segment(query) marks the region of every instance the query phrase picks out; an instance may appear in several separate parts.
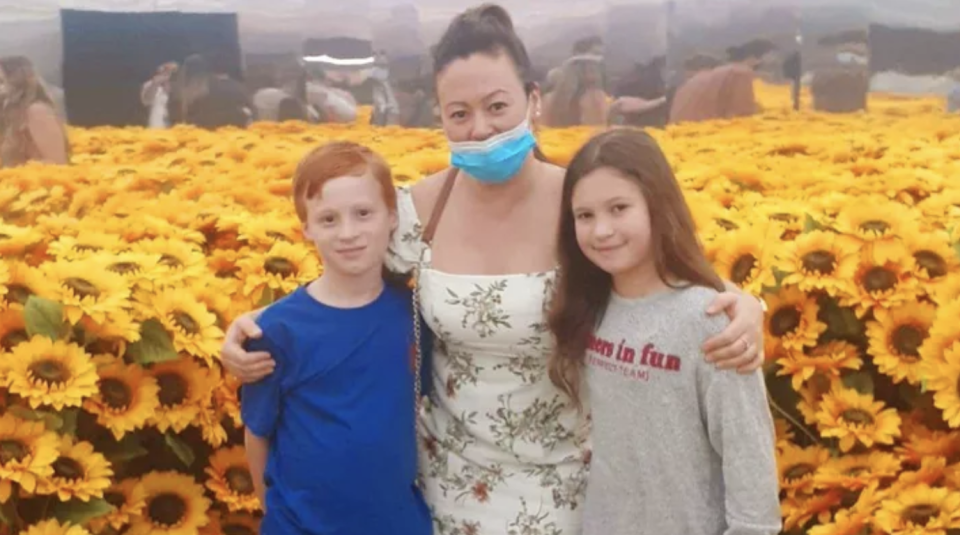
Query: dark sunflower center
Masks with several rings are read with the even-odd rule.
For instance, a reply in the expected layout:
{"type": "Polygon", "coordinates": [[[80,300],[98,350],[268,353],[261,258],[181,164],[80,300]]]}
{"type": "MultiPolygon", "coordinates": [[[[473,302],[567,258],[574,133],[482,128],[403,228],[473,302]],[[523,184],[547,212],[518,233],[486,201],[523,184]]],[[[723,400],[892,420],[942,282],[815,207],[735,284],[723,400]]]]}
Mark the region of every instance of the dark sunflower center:
{"type": "Polygon", "coordinates": [[[140,266],[133,262],[117,262],[109,265],[107,269],[112,272],[123,275],[135,273],[140,270],[140,266]]]}
{"type": "Polygon", "coordinates": [[[790,467],[784,472],[784,475],[787,480],[792,480],[799,479],[815,472],[815,467],[809,464],[797,464],[790,467]]]}
{"type": "Polygon", "coordinates": [[[849,469],[844,472],[843,471],[843,475],[851,477],[855,477],[859,475],[869,471],[868,467],[861,466],[857,466],[849,469]]]}
{"type": "Polygon", "coordinates": [[[716,221],[718,225],[722,228],[726,230],[735,230],[740,227],[735,223],[726,219],[718,218],[716,221]]]}
{"type": "Polygon", "coordinates": [[[777,221],[789,223],[797,220],[796,216],[786,213],[775,213],[770,216],[771,219],[777,221]]]}
{"type": "Polygon", "coordinates": [[[9,332],[0,339],[0,345],[3,349],[8,351],[19,344],[29,340],[29,337],[25,330],[20,329],[9,332]]]}
{"type": "Polygon", "coordinates": [[[62,362],[52,359],[44,359],[33,363],[29,367],[29,369],[35,377],[49,384],[58,384],[66,382],[70,377],[70,372],[62,362]]]}
{"type": "Polygon", "coordinates": [[[745,254],[737,259],[737,260],[733,265],[731,271],[731,278],[733,283],[740,284],[748,280],[751,272],[756,264],[756,260],[754,256],[750,254],[745,254]]]}
{"type": "Polygon", "coordinates": [[[289,241],[287,237],[283,234],[278,232],[273,231],[269,231],[265,233],[267,237],[271,238],[275,240],[284,241],[289,241]]]}
{"type": "Polygon", "coordinates": [[[4,240],[9,239],[13,236],[8,235],[4,233],[0,233],[0,239],[4,240]]]}
{"type": "Polygon", "coordinates": [[[104,500],[114,507],[118,509],[126,504],[126,498],[124,494],[120,492],[112,491],[108,491],[104,493],[104,500]]]}
{"type": "Polygon", "coordinates": [[[873,424],[875,421],[871,414],[861,409],[846,409],[840,415],[842,419],[850,423],[864,425],[873,424]]]}
{"type": "Polygon", "coordinates": [[[792,241],[796,239],[800,235],[800,231],[793,229],[789,229],[784,231],[781,235],[781,240],[786,241],[792,241]]]}
{"type": "Polygon", "coordinates": [[[78,252],[97,252],[103,250],[100,247],[92,245],[77,245],[73,248],[78,252]]]}
{"type": "Polygon", "coordinates": [[[922,330],[912,325],[900,325],[894,331],[891,338],[892,344],[895,350],[902,355],[913,357],[919,357],[919,348],[926,337],[926,333],[922,330]]]}
{"type": "Polygon", "coordinates": [[[947,274],[947,262],[938,254],[931,251],[919,251],[914,254],[914,258],[919,265],[927,271],[928,275],[932,278],[938,278],[947,274]]]}
{"type": "Polygon", "coordinates": [[[194,335],[199,333],[199,326],[192,316],[180,310],[177,310],[172,313],[174,323],[188,334],[194,335]]]}
{"type": "Polygon", "coordinates": [[[160,390],[158,397],[161,404],[165,407],[173,407],[182,404],[185,400],[187,395],[188,385],[185,379],[180,375],[174,372],[162,373],[156,377],[160,390]]]}
{"type": "Polygon", "coordinates": [[[863,232],[872,232],[878,234],[882,234],[890,228],[889,224],[883,221],[877,220],[873,220],[862,223],[859,228],[863,232]]]}
{"type": "Polygon", "coordinates": [[[172,527],[177,525],[183,521],[187,508],[186,504],[182,498],[178,495],[170,493],[162,493],[151,499],[148,508],[148,514],[153,523],[161,526],[172,527]]]}
{"type": "Polygon", "coordinates": [[[238,524],[225,524],[221,526],[221,530],[224,535],[256,535],[255,531],[249,527],[244,525],[238,524]]]}
{"type": "Polygon", "coordinates": [[[127,408],[132,400],[132,393],[128,385],[119,379],[113,378],[107,378],[100,381],[99,390],[104,403],[114,410],[122,410],[127,408]]]}
{"type": "Polygon", "coordinates": [[[897,275],[891,271],[881,266],[875,266],[868,270],[863,277],[863,288],[870,292],[886,291],[892,289],[896,286],[898,279],[897,275]]]}
{"type": "Polygon", "coordinates": [[[285,277],[293,275],[296,271],[294,264],[285,258],[275,257],[270,257],[264,263],[264,268],[268,273],[285,277]]]}
{"type": "Polygon", "coordinates": [[[53,463],[54,475],[60,478],[72,480],[78,480],[83,478],[85,473],[82,465],[77,461],[71,458],[61,456],[53,463]]]}
{"type": "Polygon", "coordinates": [[[830,274],[834,271],[836,262],[836,257],[831,253],[827,251],[813,251],[803,256],[801,260],[803,266],[805,270],[822,275],[830,274]]]}
{"type": "Polygon", "coordinates": [[[221,278],[229,278],[233,277],[240,271],[238,267],[232,266],[228,266],[230,267],[225,267],[218,270],[215,274],[216,277],[221,278]]]}
{"type": "Polygon", "coordinates": [[[251,476],[248,470],[242,467],[232,467],[226,470],[225,476],[229,486],[235,492],[239,494],[251,494],[255,491],[251,476]]]}
{"type": "Polygon", "coordinates": [[[14,439],[7,439],[3,440],[0,440],[0,464],[4,465],[12,461],[19,461],[23,459],[28,455],[29,451],[28,447],[21,441],[14,439]]]}
{"type": "Polygon", "coordinates": [[[779,309],[774,313],[770,320],[770,330],[773,335],[779,337],[785,336],[796,331],[800,324],[800,313],[793,306],[788,306],[779,309]]]}
{"type": "Polygon", "coordinates": [[[8,286],[8,301],[26,305],[27,300],[32,294],[31,290],[24,286],[16,284],[12,284],[8,286]]]}
{"type": "Polygon", "coordinates": [[[163,254],[160,258],[159,263],[164,266],[176,268],[182,267],[183,263],[179,259],[172,255],[167,254],[163,254]]]}
{"type": "Polygon", "coordinates": [[[92,297],[97,298],[100,294],[98,288],[88,281],[81,278],[72,277],[66,279],[64,283],[69,288],[78,296],[81,298],[92,297]]]}
{"type": "Polygon", "coordinates": [[[936,505],[930,504],[916,504],[905,508],[901,514],[903,519],[914,524],[923,526],[927,525],[930,520],[939,515],[940,509],[936,505]]]}

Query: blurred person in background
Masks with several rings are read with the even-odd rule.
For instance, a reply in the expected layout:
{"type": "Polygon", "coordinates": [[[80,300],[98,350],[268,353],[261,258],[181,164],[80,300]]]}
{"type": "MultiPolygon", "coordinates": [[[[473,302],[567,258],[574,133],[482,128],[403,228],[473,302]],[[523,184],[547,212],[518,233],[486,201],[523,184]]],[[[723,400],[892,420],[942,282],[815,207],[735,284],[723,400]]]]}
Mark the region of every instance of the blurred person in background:
{"type": "Polygon", "coordinates": [[[558,80],[553,90],[544,97],[544,106],[541,124],[548,127],[564,127],[584,125],[606,125],[608,112],[607,96],[603,84],[603,66],[601,57],[575,56],[565,62],[558,80]]]}
{"type": "Polygon", "coordinates": [[[254,118],[254,107],[248,96],[244,86],[224,73],[214,71],[208,61],[200,55],[192,55],[185,60],[182,68],[177,71],[177,75],[171,87],[171,93],[168,108],[171,124],[189,124],[209,130],[230,126],[246,128],[254,118]]]}
{"type": "Polygon", "coordinates": [[[678,88],[671,103],[670,116],[670,123],[705,121],[709,120],[751,116],[758,112],[754,90],[755,71],[765,63],[777,48],[770,40],[752,40],[744,45],[728,48],[729,62],[724,65],[694,74],[678,88]]]}
{"type": "Polygon", "coordinates": [[[256,108],[257,120],[279,122],[292,121],[319,122],[319,113],[308,103],[307,94],[307,76],[306,71],[300,64],[285,64],[279,68],[272,87],[261,89],[254,94],[253,101],[256,108]]]}
{"type": "Polygon", "coordinates": [[[341,89],[334,87],[328,79],[322,67],[316,67],[308,68],[308,75],[306,87],[307,102],[319,112],[319,122],[342,123],[350,123],[355,121],[357,117],[357,101],[350,93],[341,89]]]}
{"type": "Polygon", "coordinates": [[[149,111],[147,123],[150,128],[166,128],[170,126],[170,121],[167,107],[171,90],[171,79],[178,68],[177,62],[168,62],[158,67],[153,77],[142,85],[140,97],[141,102],[149,111]]]}
{"type": "Polygon", "coordinates": [[[374,83],[373,88],[373,113],[371,119],[371,124],[377,126],[398,125],[400,120],[400,112],[398,103],[389,79],[389,61],[385,51],[380,51],[377,55],[375,64],[370,76],[374,83]]]}
{"type": "Polygon", "coordinates": [[[960,113],[960,67],[950,73],[953,80],[953,85],[947,96],[947,111],[953,113],[960,113]]]}
{"type": "Polygon", "coordinates": [[[0,57],[0,166],[7,168],[23,165],[31,161],[36,161],[53,164],[69,164],[69,144],[65,124],[57,112],[55,103],[28,58],[20,56],[0,57]]]}

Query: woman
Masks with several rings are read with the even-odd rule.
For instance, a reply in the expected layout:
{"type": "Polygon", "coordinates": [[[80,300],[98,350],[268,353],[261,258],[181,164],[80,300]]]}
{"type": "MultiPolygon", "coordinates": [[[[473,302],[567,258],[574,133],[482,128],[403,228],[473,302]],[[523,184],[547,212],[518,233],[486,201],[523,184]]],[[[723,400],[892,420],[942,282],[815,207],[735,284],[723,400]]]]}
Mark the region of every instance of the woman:
{"type": "Polygon", "coordinates": [[[207,61],[199,55],[193,55],[186,59],[171,87],[172,91],[168,104],[172,124],[185,123],[211,130],[229,126],[244,128],[252,121],[254,108],[243,85],[224,74],[213,72],[207,61]]]}
{"type": "Polygon", "coordinates": [[[7,168],[23,165],[31,161],[36,161],[54,164],[67,164],[69,160],[69,148],[65,125],[59,117],[53,101],[28,58],[15,56],[0,58],[0,165],[7,168]]]}
{"type": "Polygon", "coordinates": [[[318,122],[319,116],[307,103],[307,75],[305,69],[297,63],[279,66],[273,86],[261,89],[254,94],[253,101],[259,121],[281,122],[292,121],[318,122]]]}
{"type": "Polygon", "coordinates": [[[606,94],[603,87],[602,56],[574,56],[566,61],[561,70],[554,89],[544,97],[544,112],[541,124],[550,127],[565,127],[585,125],[601,126],[606,124],[609,108],[606,94]]]}
{"type": "MultiPolygon", "coordinates": [[[[509,15],[499,6],[483,5],[456,16],[440,41],[434,55],[435,80],[442,122],[457,167],[398,190],[400,228],[395,232],[388,262],[399,272],[419,266],[420,309],[435,336],[431,393],[421,418],[423,433],[421,467],[426,497],[434,513],[438,535],[526,533],[579,534],[588,458],[587,419],[548,379],[545,365],[553,347],[544,315],[553,292],[563,170],[544,161],[527,126],[538,114],[540,101],[526,50],[514,31],[509,15]]],[[[758,368],[763,313],[757,299],[728,291],[712,305],[717,310],[736,310],[731,326],[706,348],[725,367],[758,368]]],[[[269,374],[274,365],[266,353],[245,353],[240,345],[246,338],[260,336],[252,312],[231,324],[221,356],[227,369],[247,383],[269,374]]]]}

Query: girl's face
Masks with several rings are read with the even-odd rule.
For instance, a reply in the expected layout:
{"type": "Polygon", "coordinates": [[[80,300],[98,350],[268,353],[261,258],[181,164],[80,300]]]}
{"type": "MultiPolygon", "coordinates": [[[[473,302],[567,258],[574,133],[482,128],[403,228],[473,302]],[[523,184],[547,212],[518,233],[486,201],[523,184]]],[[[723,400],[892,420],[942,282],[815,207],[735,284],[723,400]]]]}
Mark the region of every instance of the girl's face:
{"type": "Polygon", "coordinates": [[[508,131],[518,126],[524,119],[531,118],[530,111],[538,106],[539,95],[536,90],[529,96],[525,93],[524,86],[509,55],[504,53],[495,54],[477,53],[466,58],[453,61],[437,76],[437,95],[443,127],[448,139],[453,142],[482,141],[500,133],[508,131]]]}
{"type": "Polygon", "coordinates": [[[626,176],[616,169],[604,167],[595,170],[579,180],[574,187],[571,202],[578,245],[586,257],[598,267],[612,276],[616,288],[618,279],[625,278],[656,276],[653,258],[650,249],[652,236],[649,207],[636,180],[626,176]]]}

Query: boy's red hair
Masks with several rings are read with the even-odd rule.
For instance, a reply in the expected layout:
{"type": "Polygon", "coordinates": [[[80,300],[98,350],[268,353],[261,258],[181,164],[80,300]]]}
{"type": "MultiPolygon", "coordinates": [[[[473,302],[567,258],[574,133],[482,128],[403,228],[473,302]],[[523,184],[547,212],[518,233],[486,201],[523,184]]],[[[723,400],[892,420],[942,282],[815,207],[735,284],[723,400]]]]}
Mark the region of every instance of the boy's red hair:
{"type": "Polygon", "coordinates": [[[293,195],[296,212],[301,222],[306,222],[307,215],[306,202],[319,195],[325,183],[333,179],[348,176],[361,176],[369,173],[380,184],[386,204],[392,211],[397,209],[397,199],[389,165],[381,156],[363,145],[346,141],[334,141],[314,149],[301,160],[294,174],[293,181],[293,195]]]}

